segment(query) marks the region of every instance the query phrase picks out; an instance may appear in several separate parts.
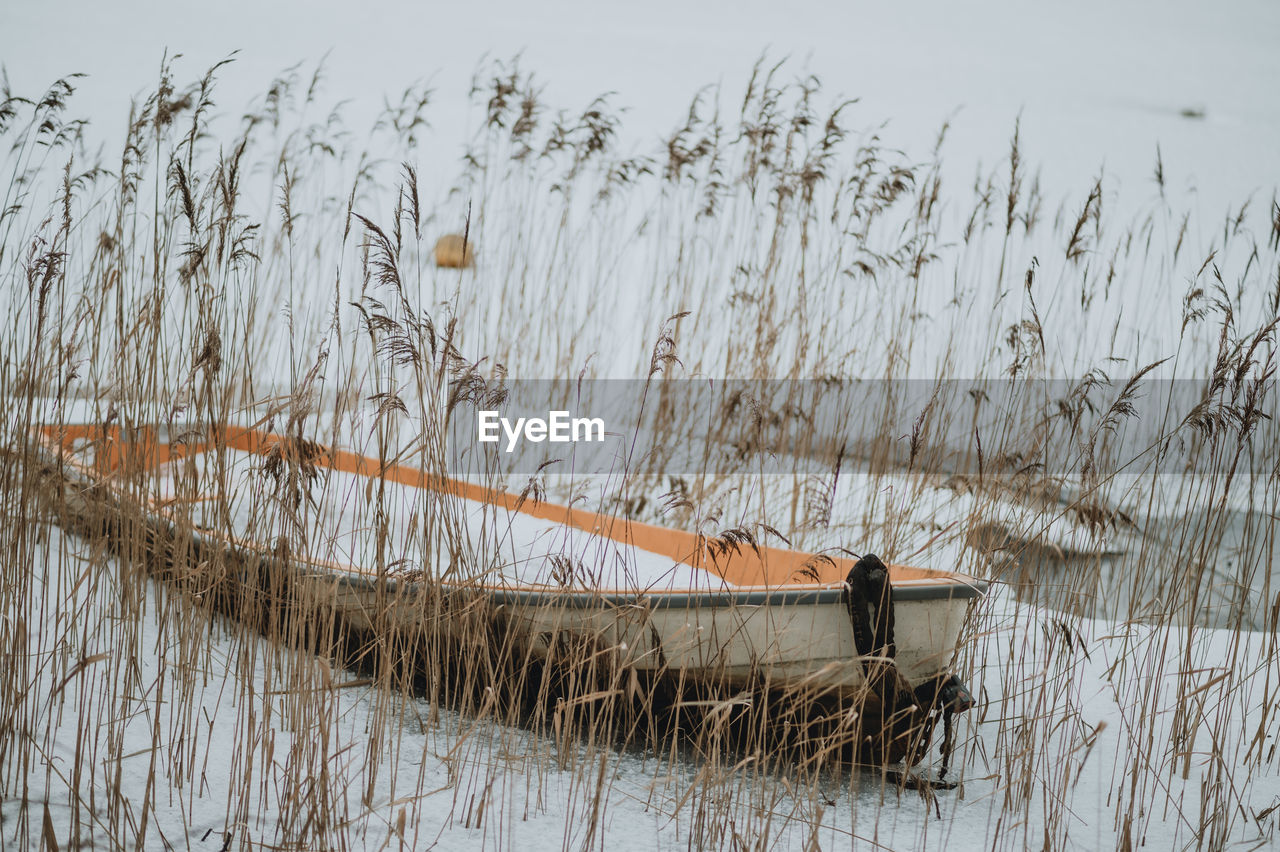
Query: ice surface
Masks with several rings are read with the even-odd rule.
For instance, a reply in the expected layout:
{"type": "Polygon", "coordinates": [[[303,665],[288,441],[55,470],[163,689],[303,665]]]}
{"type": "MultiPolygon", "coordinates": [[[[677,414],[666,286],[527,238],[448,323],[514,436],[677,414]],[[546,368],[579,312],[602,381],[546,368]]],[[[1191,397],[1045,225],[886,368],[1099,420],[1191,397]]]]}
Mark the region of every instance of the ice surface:
{"type": "MultiPolygon", "coordinates": [[[[228,831],[255,843],[272,844],[288,824],[291,791],[322,764],[345,795],[325,805],[354,846],[375,849],[392,840],[401,811],[408,812],[406,840],[414,847],[577,849],[595,803],[569,766],[578,754],[520,730],[438,714],[419,698],[398,707],[390,730],[374,722],[386,710],[376,688],[358,685],[331,690],[326,716],[290,725],[290,690],[268,691],[260,673],[277,648],[216,617],[198,651],[198,667],[165,625],[173,613],[162,589],[148,583],[144,617],[119,647],[102,647],[91,629],[82,649],[65,648],[57,619],[35,620],[27,638],[39,676],[25,701],[33,708],[63,708],[38,717],[42,759],[25,773],[31,811],[24,833],[16,797],[0,804],[5,848],[39,843],[41,812],[46,800],[60,841],[67,843],[69,768],[76,765],[77,749],[105,747],[83,723],[105,710],[94,684],[94,665],[109,667],[133,653],[139,666],[131,681],[138,696],[150,695],[163,678],[172,696],[160,707],[137,703],[111,753],[126,755],[117,769],[80,776],[80,801],[108,801],[111,788],[133,801],[131,819],[137,820],[150,773],[175,761],[198,760],[200,788],[161,791],[149,817],[154,845],[219,850],[228,831]],[[153,736],[187,715],[203,719],[197,743],[165,741],[153,752],[153,736]],[[491,816],[478,824],[470,818],[477,795],[488,797],[491,816]],[[108,656],[63,678],[73,662],[102,652],[108,656]],[[245,757],[270,739],[274,759],[245,757]],[[246,772],[254,779],[247,792],[230,786],[246,772]],[[252,799],[248,823],[236,815],[252,799]]],[[[1150,708],[1172,707],[1185,635],[1156,632],[1138,624],[1074,623],[1080,646],[1063,651],[1041,627],[1053,614],[993,597],[989,633],[976,644],[974,692],[984,701],[960,726],[964,788],[938,794],[938,814],[915,794],[886,791],[875,772],[831,779],[821,792],[831,803],[818,813],[804,794],[768,793],[776,818],[775,848],[802,848],[815,835],[824,848],[845,848],[855,836],[894,849],[990,848],[1006,789],[1021,773],[1056,789],[1060,772],[1072,772],[1066,823],[1049,829],[1056,848],[1093,849],[1114,846],[1120,838],[1106,802],[1127,792],[1126,771],[1138,770],[1148,802],[1144,823],[1134,827],[1149,848],[1178,848],[1194,841],[1191,825],[1176,814],[1228,802],[1248,815],[1261,813],[1280,797],[1280,776],[1271,762],[1242,777],[1218,762],[1260,733],[1256,748],[1271,749],[1274,738],[1257,711],[1280,672],[1277,659],[1259,655],[1266,637],[1208,630],[1191,641],[1191,662],[1207,698],[1230,706],[1191,724],[1185,763],[1145,767],[1178,722],[1171,713],[1136,712],[1134,695],[1146,695],[1150,708]],[[1026,744],[1007,739],[1006,719],[1059,713],[1064,723],[1035,728],[1045,739],[1026,744]],[[1211,680],[1230,678],[1231,691],[1213,690],[1211,680]]],[[[624,751],[607,757],[607,795],[596,840],[609,849],[683,849],[698,841],[698,762],[676,765],[624,751]]],[[[1001,826],[1000,849],[1043,842],[1046,802],[1032,797],[1020,826],[1001,826]]],[[[119,573],[108,563],[100,585],[81,586],[66,606],[89,600],[85,615],[110,612],[121,590],[119,573]]],[[[54,529],[36,554],[51,570],[68,561],[93,563],[85,544],[54,529]]],[[[82,810],[84,845],[109,844],[106,828],[82,810]]],[[[1248,818],[1235,821],[1234,840],[1258,842],[1268,829],[1248,818]]],[[[358,679],[317,660],[302,665],[339,686],[358,679]]],[[[762,783],[747,773],[741,788],[762,783]]]]}

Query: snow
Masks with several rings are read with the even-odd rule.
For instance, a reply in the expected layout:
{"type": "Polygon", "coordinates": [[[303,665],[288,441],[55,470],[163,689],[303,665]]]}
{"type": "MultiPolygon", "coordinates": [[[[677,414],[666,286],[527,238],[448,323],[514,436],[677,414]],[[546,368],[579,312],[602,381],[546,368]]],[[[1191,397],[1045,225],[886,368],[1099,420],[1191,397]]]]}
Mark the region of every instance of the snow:
{"type": "Polygon", "coordinates": [[[977,161],[990,164],[1005,151],[1019,115],[1031,162],[1044,165],[1046,188],[1083,194],[1102,168],[1134,205],[1150,199],[1157,144],[1176,190],[1194,189],[1203,211],[1217,217],[1259,189],[1267,195],[1280,177],[1273,141],[1280,122],[1280,50],[1280,8],[1267,0],[1228,0],[1208,10],[1193,0],[1159,3],[1135,0],[1031,6],[1011,0],[990,0],[962,7],[939,0],[903,5],[871,3],[659,0],[644,7],[570,0],[531,4],[497,0],[468,4],[401,3],[366,14],[332,0],[297,6],[236,0],[178,15],[162,0],[131,0],[109,6],[76,0],[7,5],[0,12],[0,54],[14,89],[31,92],[74,70],[91,75],[81,84],[93,118],[115,140],[123,129],[130,95],[153,85],[163,53],[180,54],[191,77],[238,49],[236,62],[222,73],[217,101],[239,107],[286,67],[328,54],[329,103],[352,99],[353,117],[368,119],[383,99],[416,79],[427,80],[437,93],[432,122],[442,140],[426,160],[451,171],[476,117],[466,115],[467,81],[480,58],[522,56],[522,65],[543,80],[553,101],[573,108],[611,90],[629,111],[629,132],[646,146],[673,128],[696,89],[717,82],[736,92],[758,56],[792,57],[838,93],[863,99],[859,107],[867,123],[892,122],[886,139],[924,157],[945,120],[954,118],[949,160],[961,185],[971,179],[977,161]],[[1183,109],[1203,109],[1200,120],[1181,117],[1183,109]]]}
{"type": "MultiPolygon", "coordinates": [[[[291,689],[263,679],[280,650],[250,631],[214,615],[196,649],[185,647],[166,626],[177,604],[163,588],[147,582],[139,627],[105,647],[91,629],[81,647],[56,619],[34,619],[27,639],[33,670],[46,672],[26,698],[43,758],[24,775],[32,810],[24,827],[16,797],[0,804],[6,848],[38,843],[43,800],[63,841],[71,821],[67,789],[78,776],[80,801],[106,803],[120,790],[128,825],[137,826],[149,773],[193,759],[199,765],[197,789],[160,789],[151,812],[148,847],[221,848],[226,831],[256,844],[281,843],[292,826],[294,790],[322,768],[343,796],[321,804],[350,843],[375,848],[392,841],[402,812],[407,812],[405,840],[412,847],[574,849],[586,841],[594,794],[571,766],[600,759],[581,744],[559,747],[522,730],[433,711],[422,698],[394,698],[321,660],[295,657],[291,689]],[[136,659],[115,765],[73,775],[83,753],[105,747],[83,723],[104,711],[94,666],[112,667],[130,654],[136,659]],[[321,688],[323,713],[294,720],[292,692],[321,688]],[[201,719],[194,742],[168,740],[163,734],[186,716],[201,719]],[[491,816],[475,824],[475,796],[489,800],[491,816]],[[169,695],[159,706],[145,697],[169,695]]],[[[897,848],[1014,848],[1049,837],[1055,848],[1096,849],[1119,843],[1120,827],[1092,816],[1108,813],[1112,797],[1126,797],[1129,771],[1143,784],[1134,834],[1150,848],[1179,848],[1195,842],[1192,824],[1176,816],[1206,807],[1240,809],[1235,840],[1273,843],[1277,821],[1254,819],[1280,798],[1280,770],[1269,760],[1245,776],[1234,772],[1230,760],[1244,749],[1271,749],[1275,729],[1258,729],[1258,712],[1280,674],[1280,660],[1262,654],[1263,635],[1208,630],[1191,639],[1186,660],[1181,630],[1170,635],[1139,625],[1075,620],[1078,648],[1041,629],[1054,614],[1018,605],[999,593],[985,604],[992,612],[987,634],[971,647],[976,666],[973,688],[985,703],[962,722],[961,757],[966,782],[961,791],[939,794],[939,820],[916,794],[887,792],[874,772],[831,780],[822,792],[832,803],[816,813],[804,794],[743,772],[740,788],[757,788],[779,817],[777,848],[800,848],[814,832],[825,848],[841,848],[854,836],[897,848]],[[1010,785],[1023,774],[1055,790],[1063,772],[1072,774],[1066,822],[1046,825],[1046,802],[1033,794],[1025,802],[1024,824],[993,835],[1010,785]],[[1179,722],[1177,691],[1200,688],[1189,709],[1214,704],[1213,714],[1194,714],[1178,759],[1146,775],[1144,762],[1168,752],[1146,745],[1168,741],[1179,722]],[[1020,743],[1009,720],[1048,714],[1063,721],[1034,729],[1044,740],[1020,743]]],[[[595,841],[610,849],[687,848],[701,824],[697,760],[668,767],[664,761],[625,751],[608,757],[605,780],[608,800],[595,841]]],[[[102,572],[97,582],[78,587],[63,606],[87,624],[110,617],[137,578],[55,528],[32,555],[52,570],[74,561],[102,572]]],[[[106,817],[82,809],[80,841],[87,846],[113,845],[106,817]]]]}
{"type": "MultiPolygon", "coordinates": [[[[303,557],[363,571],[378,563],[377,544],[382,538],[384,562],[414,569],[427,559],[421,541],[422,518],[429,511],[442,511],[428,504],[440,498],[430,491],[390,481],[374,489],[368,477],[322,467],[311,489],[302,530],[294,530],[285,517],[293,514],[272,498],[270,484],[262,472],[262,456],[231,449],[221,458],[227,469],[226,508],[230,534],[240,540],[269,542],[284,534],[311,544],[303,557]],[[383,517],[387,528],[380,533],[372,518],[383,517]]],[[[452,582],[498,585],[562,587],[553,576],[564,558],[592,574],[573,578],[572,587],[627,591],[690,590],[713,591],[727,589],[732,585],[716,575],[626,543],[481,501],[455,498],[444,514],[459,518],[461,541],[448,544],[463,547],[475,565],[484,566],[484,574],[469,566],[457,566],[452,582]]],[[[162,504],[180,494],[174,477],[189,464],[186,459],[156,469],[155,498],[162,504]]],[[[203,529],[222,529],[223,503],[218,499],[189,505],[190,521],[203,529]]],[[[190,459],[201,482],[213,482],[211,470],[218,465],[211,453],[201,453],[190,459]]],[[[450,565],[449,558],[435,553],[436,565],[450,565]]]]}

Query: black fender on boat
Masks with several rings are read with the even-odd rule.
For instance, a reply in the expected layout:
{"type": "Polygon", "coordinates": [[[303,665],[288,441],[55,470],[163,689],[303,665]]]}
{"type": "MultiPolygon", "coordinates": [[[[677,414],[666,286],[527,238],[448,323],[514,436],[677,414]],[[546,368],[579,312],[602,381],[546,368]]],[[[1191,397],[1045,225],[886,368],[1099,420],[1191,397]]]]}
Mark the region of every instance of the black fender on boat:
{"type": "Polygon", "coordinates": [[[873,553],[861,557],[851,570],[844,584],[845,602],[849,613],[857,651],[863,665],[864,676],[879,709],[864,721],[864,741],[888,761],[905,760],[910,766],[927,751],[939,714],[945,722],[940,779],[946,775],[953,746],[953,719],[955,714],[971,709],[975,704],[972,694],[955,674],[944,673],[912,687],[896,666],[896,645],[894,641],[894,595],[887,566],[873,553]]]}

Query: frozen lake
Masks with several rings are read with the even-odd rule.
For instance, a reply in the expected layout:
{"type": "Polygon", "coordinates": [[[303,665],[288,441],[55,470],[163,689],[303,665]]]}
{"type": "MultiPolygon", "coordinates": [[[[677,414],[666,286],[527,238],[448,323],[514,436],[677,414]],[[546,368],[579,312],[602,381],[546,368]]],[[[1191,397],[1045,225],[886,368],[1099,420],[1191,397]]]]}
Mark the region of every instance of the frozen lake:
{"type": "Polygon", "coordinates": [[[415,79],[428,80],[436,92],[430,153],[452,169],[479,116],[467,115],[466,84],[482,56],[504,59],[521,54],[523,67],[536,73],[552,102],[573,108],[608,90],[630,111],[624,130],[646,148],[676,126],[694,92],[709,84],[724,84],[728,111],[758,57],[792,58],[791,74],[804,69],[820,78],[828,94],[860,99],[858,124],[890,123],[884,140],[919,157],[927,155],[944,120],[953,121],[945,161],[952,177],[965,184],[979,161],[989,166],[1005,154],[1019,115],[1026,160],[1043,171],[1044,190],[1052,200],[1069,191],[1081,197],[1102,169],[1124,205],[1137,206],[1153,197],[1156,148],[1161,149],[1171,193],[1194,192],[1205,217],[1215,220],[1259,190],[1254,204],[1266,206],[1280,175],[1276,144],[1280,120],[1280,5],[1266,0],[1227,0],[1209,9],[1193,0],[1060,3],[1031,7],[1013,0],[991,0],[960,6],[938,0],[910,4],[662,0],[644,5],[563,1],[384,5],[376,15],[330,0],[307,4],[305,14],[290,5],[226,1],[213,13],[182,13],[166,2],[9,2],[0,12],[0,57],[15,92],[35,92],[66,73],[86,72],[79,105],[114,138],[123,130],[129,97],[153,86],[163,53],[182,54],[182,76],[192,78],[238,49],[236,62],[220,74],[218,102],[240,106],[284,68],[328,56],[327,100],[348,100],[356,126],[415,79]]]}

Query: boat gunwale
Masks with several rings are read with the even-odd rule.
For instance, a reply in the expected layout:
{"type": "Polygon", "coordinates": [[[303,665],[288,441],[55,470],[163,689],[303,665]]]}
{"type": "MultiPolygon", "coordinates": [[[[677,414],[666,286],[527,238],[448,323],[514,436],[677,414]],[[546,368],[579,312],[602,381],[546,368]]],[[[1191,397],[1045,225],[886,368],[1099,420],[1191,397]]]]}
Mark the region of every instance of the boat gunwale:
{"type": "MultiPolygon", "coordinates": [[[[483,595],[498,604],[529,606],[563,606],[574,609],[600,607],[649,606],[655,609],[809,604],[814,605],[844,604],[845,584],[793,584],[778,586],[740,586],[714,590],[683,588],[616,588],[571,590],[545,586],[456,582],[427,576],[410,578],[389,574],[381,578],[374,572],[357,566],[294,555],[292,559],[298,567],[317,569],[313,576],[332,577],[342,585],[367,590],[376,589],[381,583],[387,591],[396,592],[401,585],[409,587],[432,585],[452,593],[473,593],[483,595]]],[[[983,596],[989,589],[989,581],[958,574],[950,574],[937,577],[905,580],[892,584],[892,600],[896,602],[969,600],[983,596]]],[[[215,543],[269,555],[264,546],[206,529],[192,531],[193,539],[203,544],[215,543]]]]}
{"type": "MultiPolygon", "coordinates": [[[[695,589],[601,589],[574,591],[545,587],[456,583],[445,580],[407,579],[388,575],[383,581],[360,569],[344,570],[303,560],[337,580],[340,585],[366,590],[376,589],[381,582],[387,591],[394,592],[402,585],[409,587],[424,584],[433,584],[452,593],[472,593],[484,596],[497,605],[568,608],[572,609],[642,607],[657,609],[682,608],[686,609],[799,605],[844,605],[846,598],[844,584],[767,587],[740,587],[714,591],[695,589]]],[[[988,581],[954,579],[946,581],[909,581],[892,587],[892,599],[896,602],[938,601],[943,602],[969,600],[983,596],[989,588],[988,581]]]]}

